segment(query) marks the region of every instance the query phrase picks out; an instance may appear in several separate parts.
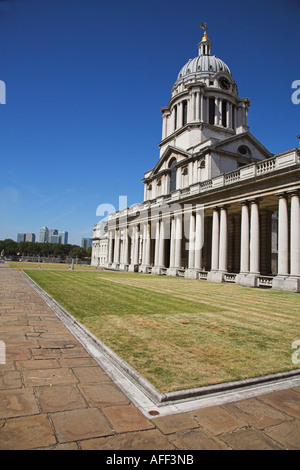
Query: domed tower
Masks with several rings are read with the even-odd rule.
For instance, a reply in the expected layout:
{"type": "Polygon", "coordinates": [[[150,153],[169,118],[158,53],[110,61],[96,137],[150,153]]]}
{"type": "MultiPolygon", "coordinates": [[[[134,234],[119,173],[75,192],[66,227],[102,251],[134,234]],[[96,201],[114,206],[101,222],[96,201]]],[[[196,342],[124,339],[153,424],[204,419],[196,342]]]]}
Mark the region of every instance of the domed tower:
{"type": "Polygon", "coordinates": [[[144,200],[153,200],[159,196],[168,195],[177,190],[184,190],[198,183],[202,183],[227,172],[232,172],[247,164],[273,156],[249,131],[248,122],[248,109],[251,101],[247,98],[239,98],[237,86],[227,64],[212,53],[212,44],[207,35],[206,24],[201,26],[204,30],[204,35],[198,46],[198,56],[189,60],[180,70],[172,89],[171,96],[168,106],[161,109],[163,122],[162,139],[159,145],[159,160],[152,170],[148,171],[143,179],[144,187],[144,200]]]}
{"type": "Polygon", "coordinates": [[[238,98],[238,89],[227,64],[212,53],[212,44],[207,35],[206,23],[200,26],[204,28],[204,35],[198,46],[198,56],[189,60],[181,69],[172,90],[168,106],[161,109],[163,122],[162,140],[159,145],[161,156],[169,145],[174,146],[193,154],[198,149],[200,144],[210,138],[220,140],[248,131],[248,109],[250,102],[249,98],[243,99],[238,98]]]}

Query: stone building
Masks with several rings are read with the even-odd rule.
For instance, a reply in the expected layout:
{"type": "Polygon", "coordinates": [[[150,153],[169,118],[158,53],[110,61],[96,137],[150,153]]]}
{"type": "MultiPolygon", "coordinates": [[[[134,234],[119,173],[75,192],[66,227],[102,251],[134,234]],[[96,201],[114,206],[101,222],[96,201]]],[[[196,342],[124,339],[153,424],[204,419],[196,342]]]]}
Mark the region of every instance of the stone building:
{"type": "Polygon", "coordinates": [[[108,223],[103,221],[98,224],[94,226],[93,231],[92,244],[92,248],[91,265],[103,267],[107,265],[108,242],[107,233],[107,227],[108,223]]]}
{"type": "MultiPolygon", "coordinates": [[[[237,86],[228,66],[212,53],[212,45],[205,31],[203,38],[198,45],[198,56],[188,61],[181,69],[171,92],[171,98],[167,106],[162,108],[162,139],[159,145],[159,159],[155,166],[144,174],[144,202],[109,215],[107,237],[107,268],[184,277],[219,282],[230,282],[252,287],[269,287],[300,292],[300,150],[295,148],[276,155],[272,154],[249,132],[248,119],[249,98],[239,98],[237,86]]],[[[94,226],[93,260],[98,259],[94,252],[102,239],[96,236],[98,226],[94,226]]]]}

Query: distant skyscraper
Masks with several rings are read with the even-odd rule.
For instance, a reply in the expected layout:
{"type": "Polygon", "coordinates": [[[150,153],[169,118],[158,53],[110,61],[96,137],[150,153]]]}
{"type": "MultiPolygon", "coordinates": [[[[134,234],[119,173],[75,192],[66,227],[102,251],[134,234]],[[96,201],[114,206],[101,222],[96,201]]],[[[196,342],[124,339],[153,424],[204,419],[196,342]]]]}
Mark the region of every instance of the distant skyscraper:
{"type": "Polygon", "coordinates": [[[68,232],[66,231],[59,231],[58,233],[59,239],[59,243],[64,244],[68,244],[68,232]]]}
{"type": "Polygon", "coordinates": [[[21,242],[25,241],[25,233],[18,233],[17,236],[17,242],[21,242]]]}
{"type": "Polygon", "coordinates": [[[49,233],[49,242],[52,243],[60,243],[59,236],[60,235],[56,234],[50,235],[49,233]]]}
{"type": "Polygon", "coordinates": [[[91,246],[92,246],[92,239],[90,238],[82,238],[81,243],[81,247],[85,249],[86,249],[91,246]]]}
{"type": "Polygon", "coordinates": [[[26,233],[25,237],[25,241],[31,242],[35,242],[36,240],[36,235],[33,233],[26,233]]]}
{"type": "Polygon", "coordinates": [[[48,228],[45,226],[40,229],[40,240],[39,238],[40,243],[44,243],[48,242],[49,232],[48,228]]]}
{"type": "Polygon", "coordinates": [[[66,231],[59,231],[56,229],[49,229],[45,226],[40,229],[40,242],[43,243],[49,242],[50,243],[54,243],[67,244],[68,242],[68,232],[66,231]]]}
{"type": "Polygon", "coordinates": [[[58,230],[56,229],[50,229],[49,232],[49,241],[51,237],[51,236],[56,235],[58,235],[58,230]]]}

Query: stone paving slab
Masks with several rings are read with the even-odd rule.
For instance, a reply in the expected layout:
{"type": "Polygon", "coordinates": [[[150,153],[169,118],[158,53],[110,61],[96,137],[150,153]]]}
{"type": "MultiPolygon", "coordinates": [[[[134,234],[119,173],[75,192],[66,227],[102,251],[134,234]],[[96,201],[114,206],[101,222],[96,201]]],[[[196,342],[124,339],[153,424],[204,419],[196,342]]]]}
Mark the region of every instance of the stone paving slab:
{"type": "Polygon", "coordinates": [[[44,449],[63,450],[163,450],[300,449],[300,386],[228,404],[198,409],[184,413],[153,417],[144,415],[101,368],[74,337],[16,269],[1,265],[0,270],[0,341],[4,341],[6,346],[6,364],[0,364],[0,450],[44,449]]]}

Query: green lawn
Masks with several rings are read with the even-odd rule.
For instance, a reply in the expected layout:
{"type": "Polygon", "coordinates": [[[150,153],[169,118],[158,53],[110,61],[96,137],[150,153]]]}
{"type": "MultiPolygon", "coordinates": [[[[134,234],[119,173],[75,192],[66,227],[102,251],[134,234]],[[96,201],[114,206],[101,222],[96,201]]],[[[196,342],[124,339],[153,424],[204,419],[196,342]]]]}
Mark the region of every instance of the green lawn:
{"type": "Polygon", "coordinates": [[[162,392],[166,392],[243,379],[298,368],[291,362],[292,343],[300,337],[300,323],[299,294],[268,290],[247,288],[229,284],[220,284],[176,278],[137,274],[106,272],[95,272],[26,270],[27,274],[100,339],[162,392]]]}

